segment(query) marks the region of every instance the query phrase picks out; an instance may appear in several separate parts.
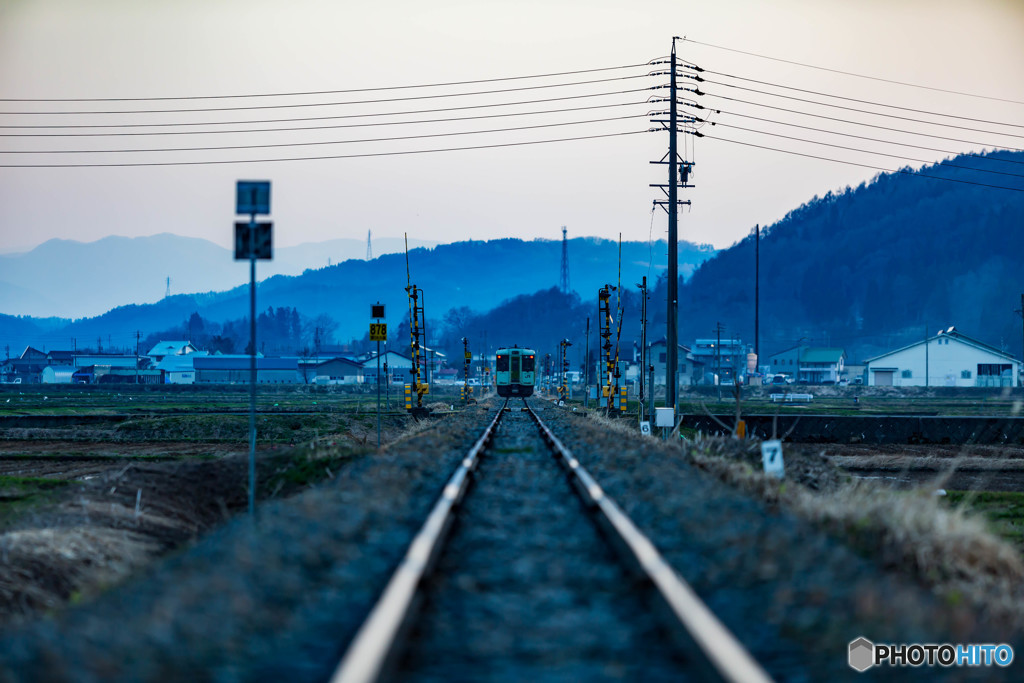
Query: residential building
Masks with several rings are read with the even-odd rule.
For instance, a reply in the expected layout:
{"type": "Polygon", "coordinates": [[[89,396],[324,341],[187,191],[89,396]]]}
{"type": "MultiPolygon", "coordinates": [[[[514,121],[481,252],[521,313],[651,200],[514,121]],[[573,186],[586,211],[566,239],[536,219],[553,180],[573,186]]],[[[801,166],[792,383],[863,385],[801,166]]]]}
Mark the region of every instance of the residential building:
{"type": "Polygon", "coordinates": [[[181,340],[179,341],[159,341],[146,355],[153,359],[154,363],[158,363],[168,356],[181,356],[191,354],[197,352],[197,348],[188,341],[181,340]]]}
{"type": "Polygon", "coordinates": [[[727,338],[715,339],[696,339],[691,351],[694,362],[698,362],[702,364],[706,383],[714,384],[714,376],[718,374],[720,382],[731,382],[737,379],[743,381],[747,368],[747,352],[746,347],[741,340],[727,338]]]}
{"type": "MultiPolygon", "coordinates": [[[[678,383],[680,387],[696,385],[702,382],[704,373],[704,364],[695,358],[690,349],[682,344],[677,344],[677,361],[678,383]]],[[[667,342],[665,337],[651,343],[648,348],[648,365],[654,367],[654,382],[657,387],[666,385],[667,359],[667,342]]],[[[644,380],[649,380],[649,374],[644,380]]]]}
{"type": "Polygon", "coordinates": [[[782,374],[794,379],[798,378],[800,358],[803,351],[808,348],[806,345],[797,345],[783,350],[769,357],[769,369],[772,374],[782,374]]]}
{"type": "Polygon", "coordinates": [[[840,348],[815,348],[811,347],[803,350],[799,358],[799,366],[796,382],[807,384],[836,384],[845,368],[846,355],[844,350],[840,348]]]}
{"type": "Polygon", "coordinates": [[[42,378],[42,372],[46,365],[46,354],[28,345],[18,358],[7,359],[0,371],[4,378],[4,382],[15,383],[40,383],[42,378]]]}
{"type": "Polygon", "coordinates": [[[1017,386],[1020,361],[996,348],[965,335],[951,327],[933,336],[865,361],[867,382],[870,386],[891,386],[1010,387],[1017,386]]]}

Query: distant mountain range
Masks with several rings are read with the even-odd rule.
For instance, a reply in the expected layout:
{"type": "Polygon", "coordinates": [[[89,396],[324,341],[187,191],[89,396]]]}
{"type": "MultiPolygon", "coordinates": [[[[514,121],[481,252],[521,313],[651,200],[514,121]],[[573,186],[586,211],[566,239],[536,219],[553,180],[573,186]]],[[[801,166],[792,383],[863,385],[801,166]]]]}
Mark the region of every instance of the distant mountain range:
{"type": "MultiPolygon", "coordinates": [[[[96,316],[121,305],[154,303],[165,297],[169,277],[171,294],[222,291],[249,280],[248,263],[234,261],[232,252],[207,240],[164,233],[152,236],[132,238],[113,236],[88,243],[57,239],[50,240],[25,253],[0,255],[0,313],[20,316],[78,318],[96,316]]],[[[257,274],[261,280],[277,275],[297,275],[308,269],[366,257],[366,241],[354,239],[337,239],[274,249],[274,260],[258,263],[257,274]]],[[[402,238],[379,238],[371,241],[375,256],[404,250],[402,238]]],[[[410,239],[410,248],[435,246],[436,242],[410,239]]]]}
{"type": "MultiPolygon", "coordinates": [[[[427,319],[441,322],[450,309],[465,307],[477,312],[487,312],[510,298],[559,285],[562,246],[561,241],[503,239],[463,242],[411,249],[408,258],[413,283],[423,290],[427,319]]],[[[356,259],[305,271],[299,276],[278,275],[262,281],[258,288],[258,308],[294,307],[307,319],[326,314],[337,323],[332,339],[343,342],[365,336],[371,304],[379,301],[387,305],[388,322],[396,328],[408,311],[405,255],[392,253],[368,261],[356,259]]],[[[95,341],[123,348],[134,344],[136,330],[145,335],[182,326],[193,312],[210,321],[234,320],[248,316],[249,293],[247,284],[226,291],[171,295],[154,303],[120,306],[98,316],[73,321],[0,316],[0,339],[19,352],[27,344],[65,349],[76,338],[78,346],[95,346],[95,341]]],[[[593,299],[596,317],[596,292],[604,284],[615,284],[618,273],[618,243],[594,238],[577,238],[569,241],[570,286],[586,301],[593,299]]],[[[622,244],[622,283],[631,288],[646,275],[654,282],[667,265],[667,245],[663,242],[626,242],[622,244]]],[[[200,250],[202,239],[195,250],[164,250],[164,260],[194,258],[209,267],[223,269],[225,261],[235,266],[222,252],[200,250]]],[[[710,246],[679,243],[680,273],[687,276],[716,252],[710,246]]],[[[147,275],[125,265],[120,286],[130,290],[132,278],[144,279],[147,275]]],[[[166,272],[167,266],[157,259],[150,272],[166,272]]],[[[81,286],[65,277],[65,289],[81,286]]],[[[234,278],[235,282],[245,282],[244,271],[234,278]]],[[[171,245],[179,238],[162,236],[171,245]]]]}

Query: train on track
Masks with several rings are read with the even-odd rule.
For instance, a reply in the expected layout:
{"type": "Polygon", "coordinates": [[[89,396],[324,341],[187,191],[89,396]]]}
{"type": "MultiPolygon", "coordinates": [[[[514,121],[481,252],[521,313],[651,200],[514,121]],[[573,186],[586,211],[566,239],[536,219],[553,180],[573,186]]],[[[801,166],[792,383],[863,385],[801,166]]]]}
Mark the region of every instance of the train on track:
{"type": "Polygon", "coordinates": [[[496,359],[496,372],[495,376],[497,392],[501,397],[525,397],[532,396],[536,382],[536,352],[531,349],[513,347],[498,349],[496,359]]]}

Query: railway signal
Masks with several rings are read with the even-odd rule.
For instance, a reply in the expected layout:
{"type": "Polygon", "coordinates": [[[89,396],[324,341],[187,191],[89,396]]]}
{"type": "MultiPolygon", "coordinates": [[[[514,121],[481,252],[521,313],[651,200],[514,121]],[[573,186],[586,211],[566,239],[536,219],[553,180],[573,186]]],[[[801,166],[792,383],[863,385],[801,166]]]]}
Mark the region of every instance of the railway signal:
{"type": "Polygon", "coordinates": [[[567,382],[569,363],[567,356],[567,348],[573,344],[567,339],[563,339],[559,344],[560,364],[559,371],[561,376],[558,389],[559,397],[560,401],[564,401],[568,396],[568,391],[567,382]]]}
{"type": "Polygon", "coordinates": [[[461,339],[464,346],[464,383],[462,388],[461,397],[465,404],[469,403],[472,392],[472,388],[469,383],[470,375],[470,370],[472,355],[469,349],[468,340],[467,336],[461,339]]]}
{"type": "Polygon", "coordinates": [[[406,408],[412,412],[423,411],[422,404],[423,395],[429,392],[429,383],[421,381],[421,363],[425,365],[425,324],[426,320],[423,299],[423,290],[412,284],[409,266],[407,239],[406,234],[406,245],[407,285],[405,289],[409,298],[410,314],[410,344],[412,363],[410,374],[412,375],[411,390],[416,396],[416,411],[412,407],[408,390],[406,408]]]}
{"type": "Polygon", "coordinates": [[[371,318],[376,321],[369,324],[369,335],[371,341],[376,341],[376,354],[377,370],[376,374],[377,394],[377,444],[379,449],[381,442],[380,405],[381,366],[380,359],[380,343],[387,340],[387,324],[381,320],[385,318],[385,306],[378,301],[376,304],[371,305],[371,318]]]}

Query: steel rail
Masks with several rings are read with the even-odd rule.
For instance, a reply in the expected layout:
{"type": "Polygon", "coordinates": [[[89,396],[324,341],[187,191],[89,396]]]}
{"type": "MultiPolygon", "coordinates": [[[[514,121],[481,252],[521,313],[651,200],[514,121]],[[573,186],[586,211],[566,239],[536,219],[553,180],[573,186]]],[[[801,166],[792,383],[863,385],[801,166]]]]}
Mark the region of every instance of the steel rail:
{"type": "Polygon", "coordinates": [[[673,570],[653,544],[607,494],[587,471],[527,404],[527,410],[541,431],[544,438],[573,477],[575,486],[588,504],[596,508],[643,571],[710,663],[723,679],[737,683],[770,683],[772,679],[728,629],[700,599],[689,585],[673,570]]]}
{"type": "Polygon", "coordinates": [[[413,540],[402,562],[391,578],[382,595],[357,633],[340,664],[331,677],[331,683],[368,683],[379,679],[389,658],[394,652],[403,626],[409,617],[418,586],[439,552],[452,518],[453,510],[461,501],[469,484],[469,475],[479,461],[479,455],[491,439],[508,403],[507,398],[494,418],[464,458],[447,483],[425,522],[413,540]]]}

